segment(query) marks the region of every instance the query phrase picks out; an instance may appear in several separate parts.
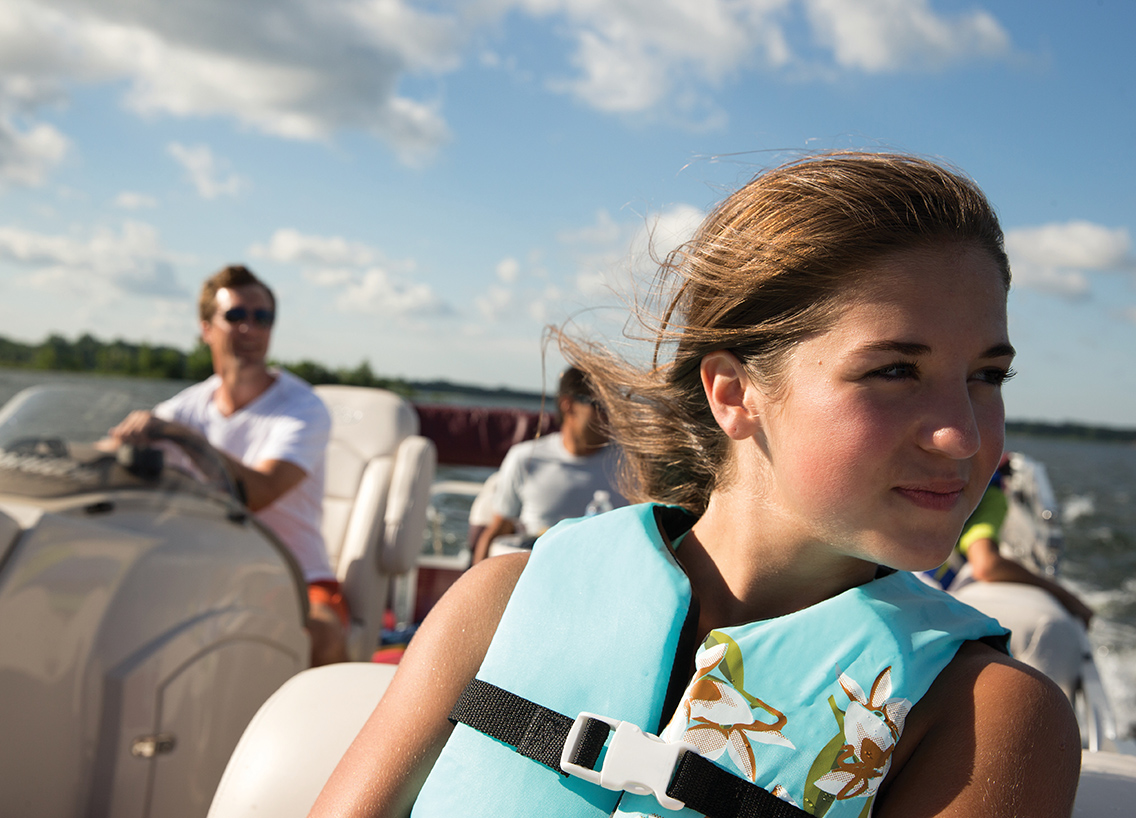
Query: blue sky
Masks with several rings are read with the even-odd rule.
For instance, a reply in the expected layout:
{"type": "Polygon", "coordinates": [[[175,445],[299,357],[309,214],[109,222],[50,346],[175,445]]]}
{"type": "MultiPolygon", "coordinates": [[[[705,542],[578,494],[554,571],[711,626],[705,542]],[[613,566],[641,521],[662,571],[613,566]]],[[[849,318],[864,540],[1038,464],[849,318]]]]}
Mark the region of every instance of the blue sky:
{"type": "Polygon", "coordinates": [[[282,312],[272,351],[277,358],[353,366],[366,359],[378,374],[535,389],[562,366],[556,351],[541,352],[542,327],[574,316],[592,331],[617,335],[625,313],[616,294],[647,269],[645,236],[651,228],[661,252],[682,238],[706,209],[761,169],[806,151],[839,148],[898,149],[944,159],[975,177],[1000,211],[1015,272],[1009,314],[1020,374],[1005,390],[1009,417],[1136,427],[1136,98],[1135,5],[1125,0],[446,0],[289,0],[233,3],[229,0],[0,0],[0,334],[28,341],[81,334],[190,347],[195,338],[194,299],[201,278],[228,262],[245,261],[276,288],[282,312]]]}

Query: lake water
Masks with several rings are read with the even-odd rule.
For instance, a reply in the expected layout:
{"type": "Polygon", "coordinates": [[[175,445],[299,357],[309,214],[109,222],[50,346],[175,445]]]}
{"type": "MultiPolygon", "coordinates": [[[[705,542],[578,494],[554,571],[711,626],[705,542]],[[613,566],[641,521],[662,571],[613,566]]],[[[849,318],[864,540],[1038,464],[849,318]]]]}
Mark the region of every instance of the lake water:
{"type": "MultiPolygon", "coordinates": [[[[1006,447],[1030,455],[1046,465],[1060,506],[1067,548],[1062,565],[1062,578],[1098,612],[1089,633],[1107,689],[1112,699],[1122,730],[1132,735],[1136,726],[1136,446],[1055,440],[1010,435],[1006,447]]],[[[96,384],[129,392],[138,407],[147,407],[177,392],[188,384],[179,382],[0,369],[0,405],[23,388],[42,383],[96,384]]]]}
{"type": "Polygon", "coordinates": [[[1089,632],[1102,676],[1116,710],[1121,728],[1136,739],[1136,446],[1009,436],[1006,448],[1025,453],[1046,465],[1061,511],[1066,547],[1061,569],[1062,578],[1097,612],[1089,632]]]}

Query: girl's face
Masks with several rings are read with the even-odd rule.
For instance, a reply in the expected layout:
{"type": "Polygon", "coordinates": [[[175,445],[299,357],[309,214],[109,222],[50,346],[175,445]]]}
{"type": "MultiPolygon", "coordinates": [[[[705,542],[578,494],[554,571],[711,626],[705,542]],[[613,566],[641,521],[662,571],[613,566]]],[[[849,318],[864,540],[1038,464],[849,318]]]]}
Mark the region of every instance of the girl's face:
{"type": "Polygon", "coordinates": [[[1001,389],[1014,354],[1007,335],[1006,294],[997,265],[984,251],[967,244],[946,244],[927,248],[900,251],[886,257],[859,278],[852,299],[831,328],[800,343],[790,356],[777,398],[770,398],[759,435],[769,472],[761,479],[773,517],[788,525],[782,531],[804,532],[807,542],[826,543],[839,553],[905,570],[929,569],[942,563],[982,495],[1003,451],[1004,413],[1001,389]]]}

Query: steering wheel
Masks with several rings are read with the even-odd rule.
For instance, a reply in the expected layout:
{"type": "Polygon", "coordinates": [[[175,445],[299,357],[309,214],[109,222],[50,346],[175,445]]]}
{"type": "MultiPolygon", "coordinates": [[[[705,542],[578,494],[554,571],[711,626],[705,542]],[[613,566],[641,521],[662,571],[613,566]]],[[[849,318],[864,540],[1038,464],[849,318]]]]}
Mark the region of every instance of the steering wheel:
{"type": "MultiPolygon", "coordinates": [[[[180,435],[160,435],[154,440],[171,444],[187,455],[198,474],[194,474],[186,469],[174,466],[175,470],[188,474],[192,477],[218,488],[230,498],[231,504],[230,515],[233,519],[242,518],[247,512],[247,503],[241,483],[236,479],[222,457],[208,444],[193,438],[187,438],[180,435]]],[[[141,457],[157,456],[157,469],[159,473],[163,466],[163,453],[160,448],[135,449],[135,452],[148,452],[141,457]]],[[[119,450],[119,462],[123,463],[123,449],[135,448],[124,444],[119,450]]]]}

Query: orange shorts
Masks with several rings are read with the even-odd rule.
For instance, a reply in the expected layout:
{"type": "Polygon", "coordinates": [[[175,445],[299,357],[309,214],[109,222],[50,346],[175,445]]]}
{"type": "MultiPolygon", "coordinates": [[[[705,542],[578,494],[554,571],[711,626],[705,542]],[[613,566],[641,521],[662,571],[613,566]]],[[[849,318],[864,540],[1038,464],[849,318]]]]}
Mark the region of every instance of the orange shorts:
{"type": "Polygon", "coordinates": [[[337,615],[345,628],[349,626],[350,614],[346,601],[341,592],[340,582],[333,580],[319,580],[308,584],[309,603],[313,605],[320,604],[331,607],[337,615]]]}

